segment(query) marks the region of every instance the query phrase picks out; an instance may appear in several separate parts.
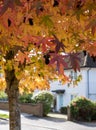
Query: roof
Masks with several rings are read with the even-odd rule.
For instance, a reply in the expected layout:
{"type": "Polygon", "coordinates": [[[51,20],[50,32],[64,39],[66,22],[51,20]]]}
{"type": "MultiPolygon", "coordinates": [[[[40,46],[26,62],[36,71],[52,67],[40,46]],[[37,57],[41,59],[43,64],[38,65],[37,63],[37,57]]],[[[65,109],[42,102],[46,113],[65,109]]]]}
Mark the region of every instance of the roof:
{"type": "MultiPolygon", "coordinates": [[[[81,60],[80,63],[80,68],[85,67],[96,68],[96,57],[92,56],[91,56],[86,52],[85,54],[85,51],[83,51],[79,53],[78,58],[79,56],[81,60]]],[[[68,68],[65,69],[71,69],[72,67],[69,63],[68,68]]],[[[68,62],[68,61],[67,60],[67,62],[68,62]]]]}
{"type": "Polygon", "coordinates": [[[91,67],[96,68],[96,57],[92,56],[91,56],[88,54],[85,56],[84,57],[85,64],[83,66],[87,67],[91,67]]]}

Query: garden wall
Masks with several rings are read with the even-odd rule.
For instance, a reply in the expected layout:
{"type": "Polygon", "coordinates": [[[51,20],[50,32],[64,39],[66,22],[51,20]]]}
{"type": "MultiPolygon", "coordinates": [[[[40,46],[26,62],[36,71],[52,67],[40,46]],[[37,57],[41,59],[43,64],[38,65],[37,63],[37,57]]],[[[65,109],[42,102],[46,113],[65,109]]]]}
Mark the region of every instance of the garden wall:
{"type": "MultiPolygon", "coordinates": [[[[39,116],[42,117],[43,115],[43,104],[39,103],[38,104],[34,104],[34,105],[30,103],[24,103],[20,104],[20,106],[21,112],[35,115],[35,116],[39,116]]],[[[0,109],[4,110],[8,110],[9,109],[8,104],[8,102],[0,102],[0,109]]]]}

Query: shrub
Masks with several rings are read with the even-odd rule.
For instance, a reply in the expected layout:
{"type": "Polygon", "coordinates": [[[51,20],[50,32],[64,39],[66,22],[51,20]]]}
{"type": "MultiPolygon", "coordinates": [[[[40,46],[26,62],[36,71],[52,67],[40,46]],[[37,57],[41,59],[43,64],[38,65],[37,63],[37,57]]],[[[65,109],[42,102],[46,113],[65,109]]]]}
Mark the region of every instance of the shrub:
{"type": "Polygon", "coordinates": [[[24,95],[20,95],[19,99],[20,103],[31,103],[32,102],[31,97],[32,99],[32,94],[22,94],[24,95]]]}
{"type": "Polygon", "coordinates": [[[43,103],[43,116],[45,116],[49,113],[51,109],[51,105],[53,102],[53,96],[51,92],[46,91],[42,91],[38,93],[32,98],[35,102],[36,103],[43,103]]]}
{"type": "Polygon", "coordinates": [[[61,107],[60,109],[60,113],[65,114],[67,114],[67,107],[61,107]]]}
{"type": "Polygon", "coordinates": [[[92,120],[96,120],[96,102],[94,102],[94,106],[93,111],[92,120]]]}
{"type": "Polygon", "coordinates": [[[84,97],[78,97],[73,100],[72,101],[70,105],[71,115],[73,119],[80,120],[90,121],[94,119],[92,118],[95,118],[96,110],[95,103],[88,99],[84,97]]]}

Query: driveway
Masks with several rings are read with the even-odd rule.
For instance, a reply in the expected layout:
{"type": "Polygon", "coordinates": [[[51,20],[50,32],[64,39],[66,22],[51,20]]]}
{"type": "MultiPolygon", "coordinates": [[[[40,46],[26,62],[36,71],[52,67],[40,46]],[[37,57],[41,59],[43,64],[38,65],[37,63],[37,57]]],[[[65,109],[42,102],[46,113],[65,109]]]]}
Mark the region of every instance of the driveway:
{"type": "MultiPolygon", "coordinates": [[[[67,119],[65,115],[57,114],[49,114],[48,117],[42,117],[44,118],[37,117],[30,115],[26,114],[22,114],[21,117],[22,130],[96,130],[96,123],[87,123],[81,122],[77,123],[75,122],[67,121],[67,119]]],[[[9,130],[8,125],[9,125],[9,121],[5,120],[0,120],[0,130],[9,130]]]]}

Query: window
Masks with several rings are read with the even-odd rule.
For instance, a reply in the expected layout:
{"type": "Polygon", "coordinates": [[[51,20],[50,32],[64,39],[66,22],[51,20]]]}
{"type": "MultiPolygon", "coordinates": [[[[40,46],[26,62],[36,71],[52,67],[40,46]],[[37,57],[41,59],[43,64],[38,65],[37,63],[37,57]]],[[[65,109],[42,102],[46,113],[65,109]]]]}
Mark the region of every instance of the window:
{"type": "Polygon", "coordinates": [[[82,79],[82,75],[78,73],[77,75],[77,72],[71,70],[69,75],[70,81],[67,85],[69,86],[67,87],[73,86],[77,86],[78,84],[82,79]]]}
{"type": "Polygon", "coordinates": [[[72,80],[76,80],[77,78],[77,72],[73,71],[71,71],[69,76],[71,79],[72,80]]]}
{"type": "Polygon", "coordinates": [[[77,77],[77,72],[74,71],[74,78],[76,81],[77,77]]]}
{"type": "Polygon", "coordinates": [[[77,94],[71,94],[71,100],[72,100],[77,97],[77,94]]]}

